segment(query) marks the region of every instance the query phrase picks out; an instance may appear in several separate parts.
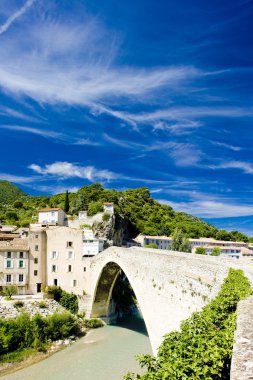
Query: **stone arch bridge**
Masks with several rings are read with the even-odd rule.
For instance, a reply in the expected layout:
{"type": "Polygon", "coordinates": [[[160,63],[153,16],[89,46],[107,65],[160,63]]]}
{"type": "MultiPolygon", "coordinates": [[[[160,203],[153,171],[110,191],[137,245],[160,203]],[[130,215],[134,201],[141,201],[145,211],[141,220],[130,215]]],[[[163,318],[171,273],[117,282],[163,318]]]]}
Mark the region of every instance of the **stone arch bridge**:
{"type": "Polygon", "coordinates": [[[111,247],[90,259],[90,267],[88,271],[89,279],[89,287],[84,308],[88,317],[99,317],[107,320],[113,317],[114,310],[111,298],[113,288],[120,271],[124,271],[134,291],[145,322],[154,354],[156,352],[165,334],[179,327],[181,321],[189,317],[193,312],[201,309],[209,300],[215,296],[228,272],[228,266],[225,262],[214,257],[204,256],[188,253],[182,253],[141,248],[131,248],[111,247]]]}

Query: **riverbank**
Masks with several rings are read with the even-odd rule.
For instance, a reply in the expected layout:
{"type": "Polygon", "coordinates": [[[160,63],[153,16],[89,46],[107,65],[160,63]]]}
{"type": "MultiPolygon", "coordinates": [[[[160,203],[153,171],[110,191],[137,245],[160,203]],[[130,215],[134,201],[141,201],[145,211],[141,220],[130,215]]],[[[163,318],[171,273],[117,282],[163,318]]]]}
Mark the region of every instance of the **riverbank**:
{"type": "Polygon", "coordinates": [[[78,340],[73,344],[41,361],[20,370],[1,377],[5,380],[43,380],[68,380],[71,378],[77,380],[121,380],[128,371],[141,373],[141,369],[135,359],[135,355],[139,353],[147,353],[152,354],[150,343],[143,320],[134,316],[133,317],[122,320],[119,325],[110,326],[106,326],[101,329],[90,330],[88,334],[78,340]]]}
{"type": "Polygon", "coordinates": [[[36,349],[32,349],[24,350],[24,355],[22,359],[18,361],[8,362],[4,363],[0,363],[0,377],[7,375],[28,367],[39,362],[44,360],[48,358],[54,354],[66,348],[70,345],[75,343],[78,340],[84,337],[84,336],[88,336],[92,329],[87,329],[82,331],[77,337],[73,335],[66,339],[53,342],[48,347],[45,352],[40,352],[36,349]]]}

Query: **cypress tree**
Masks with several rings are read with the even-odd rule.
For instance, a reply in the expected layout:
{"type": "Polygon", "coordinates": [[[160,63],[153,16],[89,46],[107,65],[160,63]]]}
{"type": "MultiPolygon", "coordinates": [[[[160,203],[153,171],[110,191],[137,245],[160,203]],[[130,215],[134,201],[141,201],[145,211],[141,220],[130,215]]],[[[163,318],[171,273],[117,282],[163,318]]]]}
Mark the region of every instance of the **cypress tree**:
{"type": "Polygon", "coordinates": [[[64,211],[67,213],[69,210],[69,197],[68,190],[66,191],[65,202],[64,211]]]}

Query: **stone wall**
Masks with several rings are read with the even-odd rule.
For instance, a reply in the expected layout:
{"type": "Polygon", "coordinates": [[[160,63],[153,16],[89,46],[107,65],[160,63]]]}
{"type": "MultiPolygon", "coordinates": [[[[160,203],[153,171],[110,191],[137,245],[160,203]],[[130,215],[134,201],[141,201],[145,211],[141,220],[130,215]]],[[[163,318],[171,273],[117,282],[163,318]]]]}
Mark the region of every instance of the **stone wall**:
{"type": "Polygon", "coordinates": [[[17,299],[11,301],[1,300],[0,305],[0,318],[14,318],[18,316],[22,312],[26,312],[33,316],[38,313],[44,316],[51,315],[57,312],[59,313],[66,312],[66,309],[60,305],[55,301],[50,299],[38,300],[29,299],[29,300],[19,300],[24,303],[24,307],[18,308],[17,309],[14,305],[16,301],[17,303],[17,299]],[[40,307],[44,304],[47,307],[40,307]]]}
{"type": "Polygon", "coordinates": [[[235,344],[234,342],[230,379],[233,380],[253,380],[253,295],[247,299],[239,302],[238,306],[237,325],[235,336],[235,344]]]}

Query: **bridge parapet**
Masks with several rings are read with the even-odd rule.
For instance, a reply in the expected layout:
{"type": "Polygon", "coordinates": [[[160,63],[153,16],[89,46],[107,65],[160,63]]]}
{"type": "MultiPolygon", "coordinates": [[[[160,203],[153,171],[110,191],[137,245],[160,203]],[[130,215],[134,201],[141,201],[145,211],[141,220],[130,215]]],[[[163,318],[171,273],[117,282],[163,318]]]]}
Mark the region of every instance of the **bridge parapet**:
{"type": "Polygon", "coordinates": [[[247,299],[239,302],[238,306],[237,325],[235,336],[235,343],[234,343],[230,377],[231,380],[249,380],[253,379],[253,313],[253,295],[247,299]]]}

